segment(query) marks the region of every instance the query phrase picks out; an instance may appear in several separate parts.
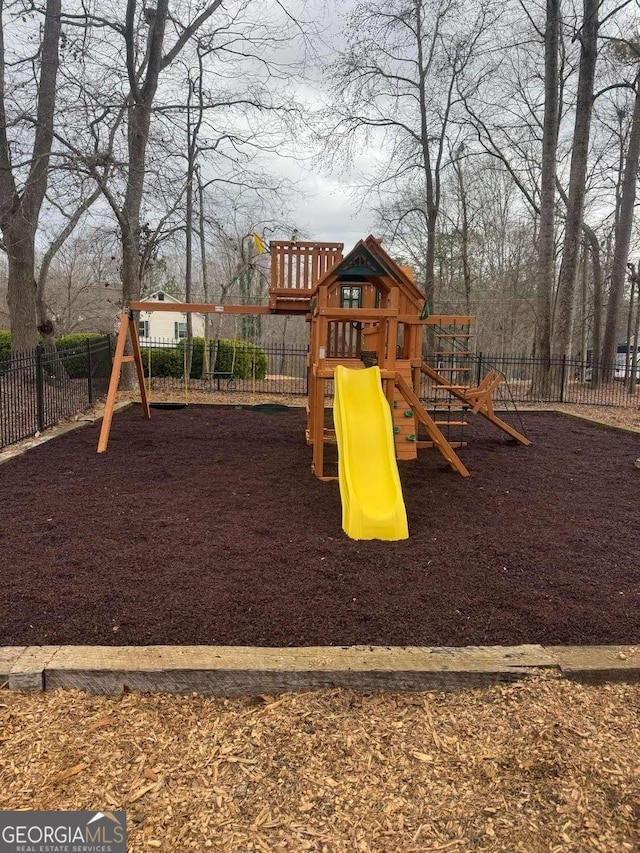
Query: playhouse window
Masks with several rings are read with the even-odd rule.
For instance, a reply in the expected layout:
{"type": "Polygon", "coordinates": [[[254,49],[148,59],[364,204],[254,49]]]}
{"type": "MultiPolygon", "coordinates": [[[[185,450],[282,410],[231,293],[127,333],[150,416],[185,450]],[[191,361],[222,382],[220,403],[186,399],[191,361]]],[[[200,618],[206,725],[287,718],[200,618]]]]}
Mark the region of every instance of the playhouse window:
{"type": "Polygon", "coordinates": [[[139,333],[140,337],[149,338],[149,320],[139,320],[139,333]]]}
{"type": "Polygon", "coordinates": [[[346,285],[341,288],[340,308],[362,308],[362,288],[359,286],[346,285]]]}
{"type": "Polygon", "coordinates": [[[178,321],[174,323],[174,338],[178,340],[186,338],[187,333],[187,322],[178,321]]]}

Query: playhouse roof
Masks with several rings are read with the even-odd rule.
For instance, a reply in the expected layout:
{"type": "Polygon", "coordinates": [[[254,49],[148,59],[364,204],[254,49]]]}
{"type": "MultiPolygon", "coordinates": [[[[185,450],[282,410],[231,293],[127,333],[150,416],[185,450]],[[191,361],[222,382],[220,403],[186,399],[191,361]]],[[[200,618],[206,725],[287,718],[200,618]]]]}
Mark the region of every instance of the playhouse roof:
{"type": "Polygon", "coordinates": [[[424,301],[424,296],[414,283],[410,268],[401,266],[382,248],[381,241],[370,234],[366,239],[360,240],[346,256],[323,275],[315,284],[314,293],[322,285],[331,285],[345,280],[352,281],[356,279],[378,279],[384,285],[384,280],[389,279],[405,293],[408,298],[420,309],[424,301]]]}

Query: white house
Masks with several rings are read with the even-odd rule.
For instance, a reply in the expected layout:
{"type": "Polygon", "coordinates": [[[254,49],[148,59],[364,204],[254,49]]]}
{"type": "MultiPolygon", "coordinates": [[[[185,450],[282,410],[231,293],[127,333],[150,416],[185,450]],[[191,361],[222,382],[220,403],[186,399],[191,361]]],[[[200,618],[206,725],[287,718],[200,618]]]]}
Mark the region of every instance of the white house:
{"type": "MultiPolygon", "coordinates": [[[[141,346],[146,346],[160,341],[166,344],[177,344],[180,339],[186,337],[186,328],[187,314],[177,311],[164,311],[141,311],[139,317],[139,330],[141,346]]],[[[180,304],[180,300],[161,290],[159,290],[139,301],[146,302],[164,302],[180,304]]],[[[193,337],[204,337],[204,314],[192,313],[193,337]]]]}

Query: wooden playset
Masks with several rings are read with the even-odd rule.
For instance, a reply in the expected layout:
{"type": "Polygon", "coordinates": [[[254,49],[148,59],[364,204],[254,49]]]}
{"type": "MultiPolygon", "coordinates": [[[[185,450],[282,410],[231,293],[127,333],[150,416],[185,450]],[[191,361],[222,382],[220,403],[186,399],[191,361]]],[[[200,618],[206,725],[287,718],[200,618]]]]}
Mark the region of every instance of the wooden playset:
{"type": "Polygon", "coordinates": [[[385,396],[391,408],[396,459],[414,459],[421,448],[434,447],[462,477],[470,474],[456,452],[465,442],[450,440],[452,427],[463,426],[468,413],[482,416],[522,445],[530,444],[527,438],[499,417],[494,410],[493,396],[504,376],[493,370],[477,381],[471,382],[471,346],[473,317],[464,315],[428,315],[423,295],[414,283],[411,269],[397,264],[384,250],[379,240],[369,235],[343,257],[343,244],[331,243],[271,241],[271,280],[268,305],[220,305],[197,303],[132,302],[123,310],[97,452],[106,451],[122,364],[135,362],[145,419],[150,417],[135,312],[152,310],[209,313],[305,315],[310,323],[308,416],[306,434],[313,453],[312,471],[323,480],[338,479],[325,473],[325,445],[336,441],[335,430],[327,426],[327,410],[336,367],[357,369],[377,364],[385,396]],[[428,326],[435,345],[430,365],[423,359],[423,336],[428,326]],[[421,399],[423,376],[430,386],[433,398],[430,413],[421,399]],[[126,354],[128,338],[131,352],[126,354]]]}

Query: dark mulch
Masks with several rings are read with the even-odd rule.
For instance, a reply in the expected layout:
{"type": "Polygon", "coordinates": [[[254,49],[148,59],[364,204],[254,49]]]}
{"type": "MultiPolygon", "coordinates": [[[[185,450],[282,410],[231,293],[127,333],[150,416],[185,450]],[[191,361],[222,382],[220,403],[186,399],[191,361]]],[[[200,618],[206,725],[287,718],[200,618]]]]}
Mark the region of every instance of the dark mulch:
{"type": "Polygon", "coordinates": [[[310,450],[304,442],[304,413],[190,406],[182,411],[155,411],[147,424],[136,406],[115,417],[108,452],[95,454],[99,424],[64,436],[0,467],[0,644],[250,644],[269,646],[339,644],[447,645],[539,643],[558,644],[634,643],[640,641],[640,536],[638,532],[640,473],[632,464],[640,454],[640,438],[558,416],[527,415],[526,425],[534,446],[519,448],[477,419],[469,433],[470,446],[461,452],[473,475],[465,480],[454,474],[434,451],[423,451],[417,463],[402,463],[401,471],[411,539],[397,543],[350,541],[341,531],[338,485],[319,482],[310,472],[310,450]]]}

